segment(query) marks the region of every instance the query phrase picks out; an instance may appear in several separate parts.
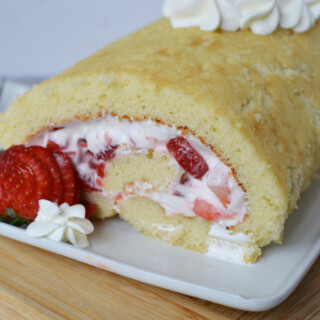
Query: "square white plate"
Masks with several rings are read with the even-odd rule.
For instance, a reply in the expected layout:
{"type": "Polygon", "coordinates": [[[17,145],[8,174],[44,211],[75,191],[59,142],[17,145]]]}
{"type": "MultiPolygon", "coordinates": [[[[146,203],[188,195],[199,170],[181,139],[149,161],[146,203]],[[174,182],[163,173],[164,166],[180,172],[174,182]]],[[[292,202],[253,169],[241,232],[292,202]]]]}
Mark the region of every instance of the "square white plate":
{"type": "Polygon", "coordinates": [[[300,208],[291,215],[286,224],[286,231],[282,246],[272,245],[265,249],[263,257],[254,265],[238,265],[224,262],[152,239],[147,238],[132,229],[126,222],[116,218],[95,224],[95,231],[89,238],[91,245],[89,249],[78,249],[68,244],[58,243],[45,239],[32,238],[26,235],[25,231],[0,222],[0,234],[7,237],[66,256],[103,269],[144,282],[228,306],[251,311],[261,311],[274,307],[288,297],[296,287],[318,256],[320,252],[320,180],[316,180],[312,185],[303,195],[300,204],[300,208]]]}

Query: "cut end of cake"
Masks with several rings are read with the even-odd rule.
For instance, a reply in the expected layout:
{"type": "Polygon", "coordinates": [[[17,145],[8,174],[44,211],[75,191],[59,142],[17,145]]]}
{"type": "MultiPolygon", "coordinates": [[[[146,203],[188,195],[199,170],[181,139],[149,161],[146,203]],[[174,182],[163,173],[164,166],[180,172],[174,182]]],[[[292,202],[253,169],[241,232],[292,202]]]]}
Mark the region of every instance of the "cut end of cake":
{"type": "Polygon", "coordinates": [[[84,122],[76,121],[52,128],[32,139],[29,143],[58,149],[69,155],[77,169],[84,191],[82,195],[84,200],[97,204],[95,218],[104,219],[118,214],[135,228],[148,236],[162,240],[224,260],[239,263],[253,262],[260,254],[260,249],[254,242],[252,235],[247,232],[234,232],[234,228],[244,222],[249,214],[245,192],[236,179],[233,172],[216,154],[213,149],[204,144],[186,129],[181,130],[150,120],[121,119],[108,114],[101,118],[84,122]]]}

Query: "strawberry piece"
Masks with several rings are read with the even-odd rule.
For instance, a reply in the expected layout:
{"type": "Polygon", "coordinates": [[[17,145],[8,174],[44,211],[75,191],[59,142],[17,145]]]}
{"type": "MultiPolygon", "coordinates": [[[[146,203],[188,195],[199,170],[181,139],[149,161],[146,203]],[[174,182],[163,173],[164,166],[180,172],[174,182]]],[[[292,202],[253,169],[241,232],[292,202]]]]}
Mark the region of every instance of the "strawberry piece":
{"type": "Polygon", "coordinates": [[[52,140],[48,140],[48,142],[46,148],[53,151],[61,151],[62,149],[62,147],[53,141],[52,140]]]}
{"type": "Polygon", "coordinates": [[[100,189],[93,187],[83,178],[80,178],[80,185],[83,190],[90,191],[101,191],[100,189]]]}
{"type": "Polygon", "coordinates": [[[52,197],[52,177],[49,171],[45,165],[41,161],[32,151],[31,149],[23,146],[15,146],[4,152],[8,154],[6,156],[14,157],[18,161],[25,164],[30,170],[33,174],[35,178],[35,185],[36,187],[34,197],[36,199],[47,199],[51,201],[52,197]]]}
{"type": "Polygon", "coordinates": [[[5,151],[0,159],[0,209],[1,215],[5,215],[5,208],[12,208],[19,217],[29,220],[33,220],[35,218],[38,211],[38,199],[50,199],[51,197],[52,183],[50,174],[33,152],[23,146],[15,146],[5,151]]]}
{"type": "Polygon", "coordinates": [[[65,154],[59,151],[53,151],[53,155],[59,167],[62,181],[63,189],[63,194],[61,202],[63,203],[67,203],[71,205],[78,202],[80,200],[76,201],[79,195],[76,195],[76,180],[74,172],[74,169],[70,158],[65,154]]]}
{"type": "Polygon", "coordinates": [[[236,215],[227,213],[221,212],[211,204],[209,203],[205,200],[198,198],[197,198],[194,203],[193,211],[199,216],[204,219],[208,221],[218,221],[222,219],[231,219],[235,217],[235,216],[236,215]]]}
{"type": "MultiPolygon", "coordinates": [[[[1,159],[0,164],[0,215],[5,215],[6,208],[12,208],[17,214],[21,211],[23,213],[25,208],[29,214],[30,211],[30,217],[35,216],[36,212],[32,198],[34,192],[35,180],[33,175],[26,165],[22,163],[17,161],[13,157],[8,157],[5,159],[1,159]]],[[[29,218],[29,215],[24,215],[24,218],[29,218]]]]}
{"type": "MultiPolygon", "coordinates": [[[[81,154],[80,155],[80,162],[84,162],[88,163],[89,167],[97,172],[98,178],[96,181],[97,186],[101,188],[103,187],[103,182],[105,166],[107,161],[113,158],[116,154],[116,150],[118,146],[112,146],[108,147],[104,150],[97,154],[94,153],[87,149],[87,143],[85,139],[80,139],[78,144],[83,150],[80,149],[81,154]]],[[[85,177],[80,177],[80,182],[82,188],[88,191],[100,191],[101,189],[93,187],[86,181],[85,177]]]]}
{"type": "Polygon", "coordinates": [[[101,180],[104,176],[104,174],[106,163],[104,162],[100,162],[97,167],[97,174],[99,178],[100,176],[101,180]]]}
{"type": "Polygon", "coordinates": [[[231,192],[228,186],[209,186],[209,187],[218,198],[225,208],[227,208],[227,207],[230,203],[231,192]]]}
{"type": "Polygon", "coordinates": [[[47,168],[51,174],[53,183],[52,197],[51,202],[61,203],[62,197],[63,187],[61,181],[61,177],[60,170],[56,161],[51,151],[42,147],[38,146],[31,146],[30,148],[37,156],[40,160],[47,168]]]}
{"type": "Polygon", "coordinates": [[[196,179],[201,179],[209,169],[207,164],[203,158],[190,144],[184,137],[180,136],[169,140],[167,144],[168,151],[169,151],[183,169],[196,179]]]}
{"type": "Polygon", "coordinates": [[[81,203],[85,208],[86,213],[84,218],[89,219],[92,215],[97,209],[97,206],[98,205],[94,204],[87,202],[83,202],[81,203]]]}
{"type": "Polygon", "coordinates": [[[118,147],[119,146],[115,145],[107,148],[95,156],[99,160],[107,161],[115,157],[116,151],[116,150],[118,147]]]}
{"type": "MultiPolygon", "coordinates": [[[[18,145],[10,148],[3,152],[0,156],[0,215],[5,215],[6,208],[12,208],[19,217],[29,220],[34,220],[39,209],[39,199],[46,199],[60,204],[65,202],[71,205],[79,203],[80,195],[80,184],[79,179],[69,156],[57,150],[55,151],[38,146],[26,147],[22,145],[18,145]]],[[[90,215],[94,210],[94,205],[88,205],[88,211],[90,215]]]]}

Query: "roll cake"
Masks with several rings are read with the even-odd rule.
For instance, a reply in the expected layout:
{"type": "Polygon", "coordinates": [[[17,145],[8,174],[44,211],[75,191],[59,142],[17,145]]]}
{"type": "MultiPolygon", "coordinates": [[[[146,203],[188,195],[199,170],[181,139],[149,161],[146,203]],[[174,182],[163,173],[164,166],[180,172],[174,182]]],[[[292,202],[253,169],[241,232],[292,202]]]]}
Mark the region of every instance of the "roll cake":
{"type": "Polygon", "coordinates": [[[320,27],[319,22],[307,32],[299,34],[280,29],[267,36],[255,35],[249,31],[227,32],[204,32],[197,28],[173,29],[167,19],[160,20],[107,46],[69,69],[38,85],[14,101],[5,113],[0,116],[0,144],[7,148],[16,144],[36,145],[57,147],[70,156],[78,172],[83,186],[82,197],[98,205],[95,217],[105,219],[118,214],[145,235],[222,259],[239,262],[254,262],[261,254],[261,248],[273,242],[281,242],[286,219],[296,206],[301,192],[309,185],[320,165],[320,27]]]}

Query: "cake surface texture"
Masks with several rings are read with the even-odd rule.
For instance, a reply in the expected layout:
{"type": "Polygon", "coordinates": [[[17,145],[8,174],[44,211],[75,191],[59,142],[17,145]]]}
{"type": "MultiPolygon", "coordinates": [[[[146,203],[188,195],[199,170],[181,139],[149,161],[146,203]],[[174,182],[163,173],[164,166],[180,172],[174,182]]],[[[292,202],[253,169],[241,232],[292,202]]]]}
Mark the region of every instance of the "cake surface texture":
{"type": "MultiPolygon", "coordinates": [[[[233,234],[250,235],[252,241],[244,246],[244,262],[253,262],[260,254],[260,248],[272,242],[281,242],[285,221],[296,205],[301,192],[309,185],[320,166],[320,22],[306,33],[298,34],[281,29],[267,36],[259,36],[248,31],[230,32],[204,32],[197,28],[173,29],[167,19],[160,20],[107,46],[69,69],[38,85],[14,101],[5,113],[0,115],[0,144],[6,148],[15,144],[26,144],[38,134],[55,126],[60,126],[76,119],[82,121],[98,119],[108,114],[132,121],[152,120],[160,125],[177,128],[196,137],[215,152],[225,165],[232,168],[233,175],[245,194],[248,210],[242,222],[229,228],[233,234]]],[[[99,207],[97,215],[102,218],[118,213],[138,230],[147,234],[206,254],[211,241],[220,241],[209,235],[212,222],[198,217],[192,219],[178,214],[166,216],[165,211],[157,202],[147,197],[139,196],[120,199],[115,212],[114,205],[100,193],[96,191],[85,193],[85,197],[97,203],[99,207]]],[[[122,158],[119,164],[110,161],[106,167],[110,174],[110,180],[106,177],[105,188],[121,188],[121,184],[133,182],[129,179],[153,182],[157,188],[166,188],[164,177],[174,175],[176,168],[164,165],[166,160],[158,153],[135,155],[127,161],[122,158]],[[140,164],[146,168],[142,179],[137,172],[140,164]],[[150,159],[154,159],[159,175],[153,171],[150,159]]]]}

